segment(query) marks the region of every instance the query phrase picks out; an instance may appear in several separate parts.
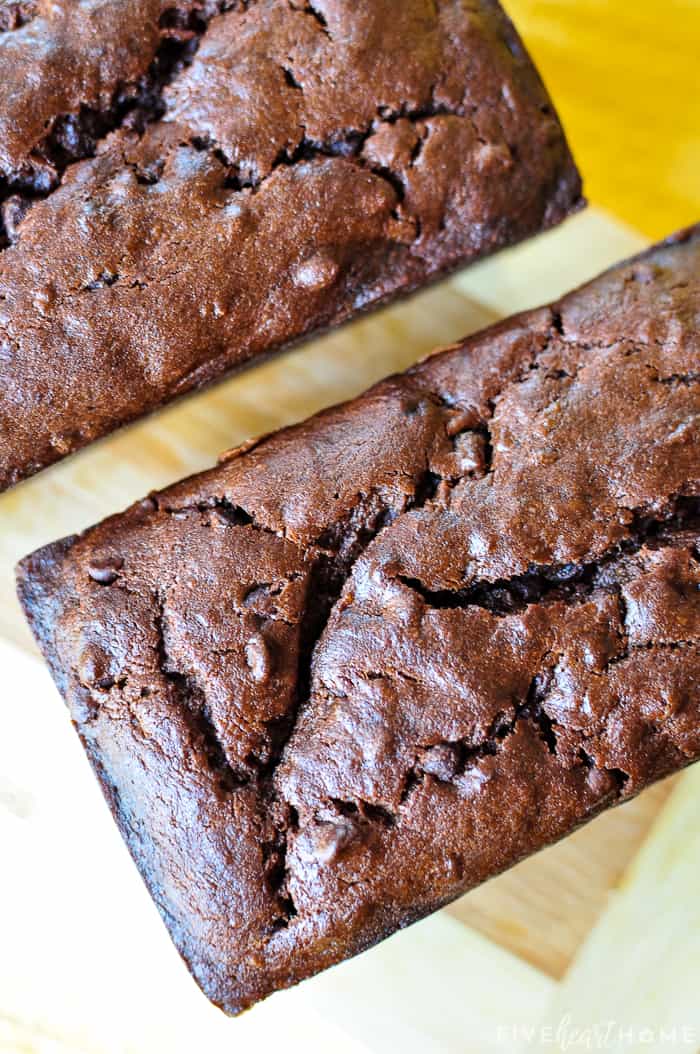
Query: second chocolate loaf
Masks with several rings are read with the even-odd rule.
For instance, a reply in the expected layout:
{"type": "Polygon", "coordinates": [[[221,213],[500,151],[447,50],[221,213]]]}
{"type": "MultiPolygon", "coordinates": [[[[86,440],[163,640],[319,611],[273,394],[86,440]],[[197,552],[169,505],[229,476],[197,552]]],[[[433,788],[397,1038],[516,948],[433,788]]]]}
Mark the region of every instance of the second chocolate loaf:
{"type": "Polygon", "coordinates": [[[316,0],[259,0],[255,3],[92,1],[76,5],[36,5],[28,22],[0,35],[0,201],[5,221],[0,250],[0,490],[109,431],[265,352],[278,349],[557,222],[581,204],[579,179],[551,104],[512,26],[494,0],[316,0]]]}
{"type": "Polygon", "coordinates": [[[220,467],[165,490],[85,533],[39,551],[20,568],[20,596],[125,839],[182,954],[208,996],[232,1013],[366,947],[700,755],[700,283],[700,227],[613,271],[554,306],[510,320],[377,386],[366,395],[228,458],[220,467]]]}

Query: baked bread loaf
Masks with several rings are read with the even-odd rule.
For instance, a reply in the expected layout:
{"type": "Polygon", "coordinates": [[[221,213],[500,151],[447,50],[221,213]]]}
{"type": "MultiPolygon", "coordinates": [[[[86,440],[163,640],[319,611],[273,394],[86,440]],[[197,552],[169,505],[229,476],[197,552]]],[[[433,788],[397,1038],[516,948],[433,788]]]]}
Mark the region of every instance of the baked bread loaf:
{"type": "Polygon", "coordinates": [[[219,467],[158,493],[88,531],[37,552],[19,568],[19,595],[124,837],[180,952],[209,997],[231,1014],[360,950],[427,913],[700,756],[700,226],[619,267],[554,306],[511,319],[433,357],[350,402],[224,457],[219,467]]]}
{"type": "Polygon", "coordinates": [[[86,443],[253,358],[336,324],[452,269],[558,222],[581,205],[579,178],[547,95],[513,28],[495,0],[256,0],[82,0],[33,0],[8,7],[0,35],[0,268],[0,490],[86,443]]]}

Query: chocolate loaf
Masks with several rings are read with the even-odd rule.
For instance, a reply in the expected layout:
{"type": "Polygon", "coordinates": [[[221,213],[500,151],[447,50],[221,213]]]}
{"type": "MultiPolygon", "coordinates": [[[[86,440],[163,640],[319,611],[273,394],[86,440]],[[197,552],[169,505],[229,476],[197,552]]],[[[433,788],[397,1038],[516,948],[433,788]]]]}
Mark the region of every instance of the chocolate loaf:
{"type": "Polygon", "coordinates": [[[219,467],[160,492],[83,534],[34,553],[18,569],[21,600],[129,848],[181,953],[207,995],[231,1014],[356,952],[438,907],[700,755],[700,226],[619,267],[554,306],[511,319],[373,388],[362,397],[226,456],[219,467]]]}
{"type": "Polygon", "coordinates": [[[513,28],[494,0],[239,0],[51,0],[8,7],[0,35],[0,258],[0,490],[88,442],[263,353],[288,345],[557,222],[581,205],[579,177],[546,93],[513,28]]]}

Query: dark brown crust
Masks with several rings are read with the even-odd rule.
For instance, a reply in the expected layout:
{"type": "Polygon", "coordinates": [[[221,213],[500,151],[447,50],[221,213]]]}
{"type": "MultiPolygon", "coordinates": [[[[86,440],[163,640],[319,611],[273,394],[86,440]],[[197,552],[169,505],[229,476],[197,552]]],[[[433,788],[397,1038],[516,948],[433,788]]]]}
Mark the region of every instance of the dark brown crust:
{"type": "Polygon", "coordinates": [[[67,165],[93,155],[98,141],[121,124],[138,129],[148,120],[157,119],[163,110],[162,90],[194,54],[198,40],[215,13],[242,6],[241,0],[88,0],[79,4],[58,0],[17,0],[0,9],[0,33],[8,34],[0,44],[0,201],[8,192],[19,191],[41,198],[56,188],[67,165]]]}
{"type": "Polygon", "coordinates": [[[0,36],[0,251],[0,355],[0,490],[103,435],[271,350],[285,347],[558,222],[582,204],[580,181],[550,102],[511,25],[494,0],[320,0],[311,7],[302,0],[172,0],[96,0],[78,5],[38,0],[32,21],[0,36]]]}
{"type": "Polygon", "coordinates": [[[84,533],[34,553],[18,569],[22,603],[126,840],[180,951],[209,998],[231,1013],[367,947],[700,755],[698,664],[700,641],[700,369],[700,226],[617,268],[552,307],[513,318],[372,389],[361,398],[272,436],[84,533]]]}

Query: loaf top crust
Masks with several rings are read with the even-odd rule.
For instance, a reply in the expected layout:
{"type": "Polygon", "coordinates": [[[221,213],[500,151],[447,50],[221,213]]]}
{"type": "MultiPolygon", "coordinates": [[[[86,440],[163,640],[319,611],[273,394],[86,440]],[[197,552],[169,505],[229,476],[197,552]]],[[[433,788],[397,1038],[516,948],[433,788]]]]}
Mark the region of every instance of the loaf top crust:
{"type": "Polygon", "coordinates": [[[67,164],[93,154],[98,141],[128,118],[128,125],[162,114],[161,92],[166,82],[192,57],[198,37],[216,12],[244,6],[235,0],[23,0],[9,1],[0,10],[0,176],[12,187],[40,195],[56,188],[67,164]]]}
{"type": "Polygon", "coordinates": [[[247,5],[149,0],[37,0],[31,20],[0,35],[0,212],[0,419],[0,490],[190,388],[201,386],[253,356],[289,344],[559,221],[581,205],[580,181],[550,102],[510,22],[492,0],[252,0],[247,5]]]}
{"type": "Polygon", "coordinates": [[[230,1012],[353,954],[542,846],[700,754],[699,652],[700,636],[700,283],[700,226],[617,268],[553,306],[513,318],[381,383],[359,399],[225,455],[218,467],[152,496],[81,535],[37,552],[19,568],[19,594],[119,824],[176,943],[208,996],[230,1012]]]}

